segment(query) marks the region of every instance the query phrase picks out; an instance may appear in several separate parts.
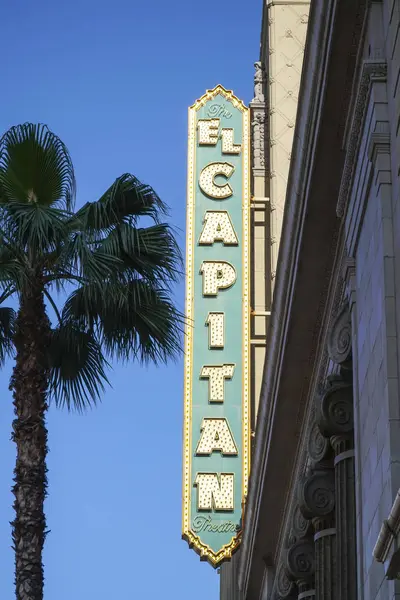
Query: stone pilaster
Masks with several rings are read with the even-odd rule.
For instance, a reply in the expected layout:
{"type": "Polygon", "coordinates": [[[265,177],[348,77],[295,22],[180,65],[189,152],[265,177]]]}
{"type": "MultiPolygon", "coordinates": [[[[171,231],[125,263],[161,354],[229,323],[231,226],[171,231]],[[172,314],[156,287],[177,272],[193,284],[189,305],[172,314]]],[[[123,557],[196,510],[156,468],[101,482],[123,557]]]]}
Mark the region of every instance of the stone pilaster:
{"type": "Polygon", "coordinates": [[[325,518],[317,517],[313,519],[316,562],[316,598],[326,600],[337,600],[337,559],[336,536],[335,519],[333,513],[325,518]]]}
{"type": "Polygon", "coordinates": [[[335,482],[333,469],[320,468],[320,465],[315,465],[313,472],[301,482],[299,489],[299,499],[300,507],[305,518],[311,519],[314,528],[315,558],[315,595],[317,599],[330,600],[336,600],[336,536],[334,510],[335,506],[335,482]]]}
{"type": "Polygon", "coordinates": [[[357,600],[357,578],[356,527],[355,480],[355,464],[353,435],[335,435],[330,439],[335,452],[336,507],[337,531],[338,536],[337,559],[340,570],[338,596],[339,600],[357,600]]]}
{"type": "Polygon", "coordinates": [[[329,438],[334,451],[335,483],[335,498],[336,506],[335,511],[337,540],[336,549],[338,578],[337,589],[337,599],[342,600],[356,600],[357,596],[356,539],[355,486],[353,421],[353,401],[352,384],[345,380],[333,377],[329,382],[326,390],[322,397],[320,407],[320,427],[322,434],[329,438]]]}

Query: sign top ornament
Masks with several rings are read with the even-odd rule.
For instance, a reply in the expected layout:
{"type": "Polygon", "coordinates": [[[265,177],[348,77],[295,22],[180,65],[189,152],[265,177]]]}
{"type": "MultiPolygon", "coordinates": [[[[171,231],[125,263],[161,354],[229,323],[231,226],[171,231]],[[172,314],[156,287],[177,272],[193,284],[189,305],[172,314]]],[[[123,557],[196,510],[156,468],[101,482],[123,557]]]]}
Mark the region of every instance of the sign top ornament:
{"type": "Polygon", "coordinates": [[[187,328],[185,338],[184,415],[183,516],[183,537],[200,555],[201,559],[209,561],[214,567],[229,559],[240,544],[242,505],[247,493],[250,460],[249,367],[249,110],[233,93],[219,85],[202,96],[189,110],[188,193],[187,209],[186,302],[187,328]]]}

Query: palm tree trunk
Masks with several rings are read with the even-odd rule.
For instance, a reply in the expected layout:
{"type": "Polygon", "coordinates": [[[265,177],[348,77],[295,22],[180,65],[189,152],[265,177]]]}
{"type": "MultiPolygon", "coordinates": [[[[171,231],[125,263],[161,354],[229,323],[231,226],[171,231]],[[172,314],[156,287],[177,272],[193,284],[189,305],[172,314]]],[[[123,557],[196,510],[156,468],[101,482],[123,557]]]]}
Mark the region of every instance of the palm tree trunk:
{"type": "Polygon", "coordinates": [[[42,600],[44,583],[42,554],[46,533],[46,525],[44,507],[47,485],[46,466],[47,444],[47,431],[45,421],[47,402],[48,371],[46,353],[50,332],[50,325],[46,312],[41,282],[30,282],[30,287],[21,294],[19,311],[17,316],[15,337],[16,361],[9,388],[13,391],[15,419],[13,423],[13,436],[17,449],[16,466],[14,472],[15,519],[12,524],[15,555],[15,579],[17,600],[42,600]]]}

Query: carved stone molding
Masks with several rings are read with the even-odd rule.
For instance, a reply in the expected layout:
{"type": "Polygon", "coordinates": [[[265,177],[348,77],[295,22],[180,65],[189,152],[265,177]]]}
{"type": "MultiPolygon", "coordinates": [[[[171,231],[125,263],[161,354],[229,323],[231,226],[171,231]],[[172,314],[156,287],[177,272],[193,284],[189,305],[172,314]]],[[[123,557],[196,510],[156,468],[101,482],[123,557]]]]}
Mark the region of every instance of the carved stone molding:
{"type": "Polygon", "coordinates": [[[344,303],[332,323],[329,333],[327,343],[328,353],[332,361],[340,366],[344,369],[351,369],[352,361],[352,333],[351,318],[347,303],[344,303]]]}
{"type": "Polygon", "coordinates": [[[256,112],[254,108],[251,123],[253,133],[252,138],[252,145],[253,169],[265,169],[265,135],[266,119],[264,110],[256,112]]]}
{"type": "Polygon", "coordinates": [[[314,422],[309,433],[308,439],[308,443],[307,447],[309,456],[313,462],[317,463],[321,461],[326,458],[331,450],[330,444],[328,439],[322,435],[318,423],[314,422]]]}
{"type": "Polygon", "coordinates": [[[360,141],[368,101],[372,84],[378,81],[386,81],[387,77],[387,63],[381,59],[365,60],[362,69],[359,86],[355,100],[355,104],[353,120],[349,137],[349,142],[346,154],[345,162],[336,210],[338,217],[343,217],[346,207],[351,184],[356,163],[356,157],[360,141]]]}
{"type": "Polygon", "coordinates": [[[333,470],[317,470],[307,477],[303,479],[299,486],[299,503],[302,514],[307,519],[311,519],[315,517],[326,517],[334,511],[335,503],[335,483],[333,470]]]}
{"type": "Polygon", "coordinates": [[[265,142],[267,135],[268,119],[266,115],[267,110],[265,100],[265,94],[266,78],[264,66],[259,61],[254,64],[255,68],[254,83],[254,99],[250,102],[251,114],[252,140],[252,162],[253,174],[257,176],[265,176],[266,159],[265,154],[265,142]]]}
{"type": "Polygon", "coordinates": [[[313,578],[315,570],[315,564],[314,543],[312,539],[307,538],[298,541],[288,549],[286,557],[286,565],[289,576],[295,581],[302,581],[311,582],[313,578]]]}
{"type": "Polygon", "coordinates": [[[336,435],[342,435],[351,434],[353,430],[353,395],[352,384],[341,379],[337,378],[329,383],[321,398],[319,409],[318,423],[321,432],[324,436],[329,437],[336,435]]]}

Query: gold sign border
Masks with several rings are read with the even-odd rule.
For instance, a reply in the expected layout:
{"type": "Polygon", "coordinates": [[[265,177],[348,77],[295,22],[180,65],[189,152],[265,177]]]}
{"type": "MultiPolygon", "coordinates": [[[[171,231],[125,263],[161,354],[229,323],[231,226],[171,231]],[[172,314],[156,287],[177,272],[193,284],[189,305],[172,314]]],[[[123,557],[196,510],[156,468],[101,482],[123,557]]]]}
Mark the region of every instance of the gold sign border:
{"type": "Polygon", "coordinates": [[[249,237],[250,175],[249,164],[250,134],[249,109],[230,90],[226,90],[223,86],[219,85],[208,91],[189,108],[188,165],[187,198],[186,263],[186,293],[185,306],[187,321],[185,333],[184,382],[184,435],[183,458],[183,495],[182,536],[200,556],[202,560],[207,560],[212,566],[216,567],[226,560],[230,559],[235,550],[239,547],[241,539],[241,531],[216,553],[190,529],[191,493],[191,462],[192,396],[191,392],[193,357],[193,321],[194,243],[195,175],[196,141],[196,113],[208,101],[220,94],[243,113],[243,145],[242,150],[243,172],[242,208],[243,220],[243,234],[242,238],[243,258],[243,369],[242,414],[242,452],[243,456],[242,475],[242,502],[246,499],[250,465],[250,391],[249,384],[250,338],[249,322],[250,314],[250,272],[249,257],[250,241],[249,237]]]}

